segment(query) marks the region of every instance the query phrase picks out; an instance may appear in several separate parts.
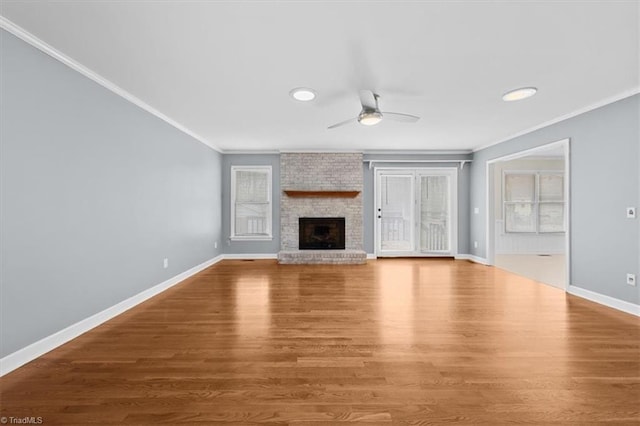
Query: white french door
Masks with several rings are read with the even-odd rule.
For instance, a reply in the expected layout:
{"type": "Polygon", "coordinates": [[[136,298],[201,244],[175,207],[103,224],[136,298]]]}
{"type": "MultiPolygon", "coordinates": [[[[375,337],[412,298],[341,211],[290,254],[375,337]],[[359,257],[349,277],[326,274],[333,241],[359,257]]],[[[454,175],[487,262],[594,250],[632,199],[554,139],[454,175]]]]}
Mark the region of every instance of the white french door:
{"type": "Polygon", "coordinates": [[[376,238],[376,254],[381,257],[414,256],[452,256],[456,254],[457,215],[456,207],[457,193],[457,168],[424,168],[422,169],[376,169],[376,198],[375,202],[376,238]]]}
{"type": "Polygon", "coordinates": [[[415,245],[414,239],[415,209],[415,178],[413,174],[389,173],[379,173],[378,179],[377,218],[379,242],[378,253],[400,253],[413,252],[415,245]]]}

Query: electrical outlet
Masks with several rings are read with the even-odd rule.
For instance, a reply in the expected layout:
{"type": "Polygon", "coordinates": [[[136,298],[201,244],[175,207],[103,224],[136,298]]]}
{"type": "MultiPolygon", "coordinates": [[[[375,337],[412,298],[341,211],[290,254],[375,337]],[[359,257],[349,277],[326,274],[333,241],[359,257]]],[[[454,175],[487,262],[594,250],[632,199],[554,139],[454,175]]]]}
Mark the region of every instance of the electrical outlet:
{"type": "Polygon", "coordinates": [[[163,266],[165,269],[168,268],[169,262],[168,258],[165,258],[163,261],[163,266]]]}
{"type": "Polygon", "coordinates": [[[217,249],[218,247],[218,242],[216,242],[218,241],[214,242],[214,248],[217,249]]]}
{"type": "Polygon", "coordinates": [[[474,209],[474,214],[479,214],[479,209],[480,208],[476,207],[474,209]]]}
{"type": "Polygon", "coordinates": [[[636,284],[636,275],[634,274],[628,273],[626,277],[626,281],[628,285],[635,286],[636,284]]]}
{"type": "Polygon", "coordinates": [[[478,242],[476,241],[474,241],[474,248],[478,248],[478,242]]]}
{"type": "Polygon", "coordinates": [[[626,217],[629,218],[636,218],[636,208],[634,207],[627,207],[626,210],[626,217]]]}

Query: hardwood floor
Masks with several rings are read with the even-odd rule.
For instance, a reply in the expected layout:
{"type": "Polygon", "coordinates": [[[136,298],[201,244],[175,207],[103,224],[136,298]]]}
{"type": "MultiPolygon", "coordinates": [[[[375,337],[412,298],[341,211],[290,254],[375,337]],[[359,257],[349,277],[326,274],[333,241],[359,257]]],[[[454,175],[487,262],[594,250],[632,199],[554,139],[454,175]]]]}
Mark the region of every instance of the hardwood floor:
{"type": "Polygon", "coordinates": [[[210,423],[333,424],[341,422],[416,424],[455,422],[471,424],[531,423],[536,424],[595,424],[607,422],[640,423],[640,320],[498,269],[460,261],[437,259],[373,260],[359,266],[279,265],[274,261],[224,261],[156,297],[0,379],[1,416],[19,418],[27,416],[42,417],[43,424],[153,424],[210,423]]]}

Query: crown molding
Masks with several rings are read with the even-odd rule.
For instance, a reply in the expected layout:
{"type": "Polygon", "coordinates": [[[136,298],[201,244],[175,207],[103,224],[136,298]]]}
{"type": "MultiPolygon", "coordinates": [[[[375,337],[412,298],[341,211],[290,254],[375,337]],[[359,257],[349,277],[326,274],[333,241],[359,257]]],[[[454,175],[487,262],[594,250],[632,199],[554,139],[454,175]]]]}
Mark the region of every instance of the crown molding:
{"type": "Polygon", "coordinates": [[[72,69],[135,105],[169,124],[175,128],[218,152],[222,153],[222,150],[214,144],[146,103],[132,94],[66,55],[3,16],[0,14],[0,27],[10,33],[55,59],[72,69]]]}
{"type": "MultiPolygon", "coordinates": [[[[474,152],[471,150],[432,150],[404,150],[400,149],[392,150],[364,150],[360,151],[356,150],[303,150],[299,149],[295,150],[280,150],[276,149],[270,150],[258,149],[254,150],[250,149],[242,150],[234,150],[222,149],[223,154],[241,155],[272,154],[311,153],[329,153],[344,154],[351,153],[367,155],[446,155],[469,155],[474,152]]],[[[451,161],[459,161],[459,159],[455,159],[451,161]]]]}
{"type": "Polygon", "coordinates": [[[363,151],[359,150],[331,150],[311,149],[307,150],[303,149],[295,149],[287,150],[289,149],[278,150],[278,153],[283,154],[304,154],[308,153],[331,154],[363,154],[363,151]]]}
{"type": "Polygon", "coordinates": [[[555,118],[514,134],[508,137],[499,140],[473,149],[474,153],[490,147],[513,139],[533,132],[535,131],[563,121],[616,102],[638,94],[640,93],[640,87],[636,87],[634,88],[604,99],[574,111],[555,118]]]}
{"type": "Polygon", "coordinates": [[[223,148],[222,153],[226,155],[269,155],[280,154],[280,150],[230,150],[224,149],[223,148]]]}
{"type": "Polygon", "coordinates": [[[364,150],[364,155],[468,155],[473,153],[472,149],[449,150],[439,150],[435,149],[421,150],[409,150],[395,149],[391,150],[381,149],[373,150],[364,150]]]}

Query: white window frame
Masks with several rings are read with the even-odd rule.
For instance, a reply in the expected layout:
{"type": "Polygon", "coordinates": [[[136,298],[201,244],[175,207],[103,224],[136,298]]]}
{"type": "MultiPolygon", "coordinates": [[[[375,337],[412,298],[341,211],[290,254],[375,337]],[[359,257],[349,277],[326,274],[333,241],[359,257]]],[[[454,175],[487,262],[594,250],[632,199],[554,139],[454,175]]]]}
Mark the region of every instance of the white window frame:
{"type": "Polygon", "coordinates": [[[565,234],[567,227],[566,223],[567,195],[565,189],[565,175],[563,170],[540,170],[536,171],[526,170],[504,170],[502,178],[502,199],[503,221],[503,232],[506,234],[565,234]],[[506,201],[506,180],[508,175],[534,175],[534,198],[532,202],[506,201]],[[534,215],[535,229],[532,231],[511,231],[507,230],[507,206],[512,204],[532,204],[534,215]],[[563,215],[563,231],[540,231],[540,224],[539,217],[541,204],[563,204],[563,210],[566,212],[563,215]],[[541,175],[557,175],[562,177],[563,181],[563,199],[555,201],[540,201],[540,179],[541,175]]]}
{"type": "Polygon", "coordinates": [[[230,220],[230,239],[236,241],[268,241],[273,239],[273,205],[272,192],[273,188],[272,173],[272,166],[263,166],[258,165],[254,166],[231,166],[231,173],[230,220]],[[267,200],[268,204],[266,222],[266,234],[236,235],[235,225],[236,221],[236,173],[239,171],[267,172],[268,178],[268,189],[267,200]]]}

